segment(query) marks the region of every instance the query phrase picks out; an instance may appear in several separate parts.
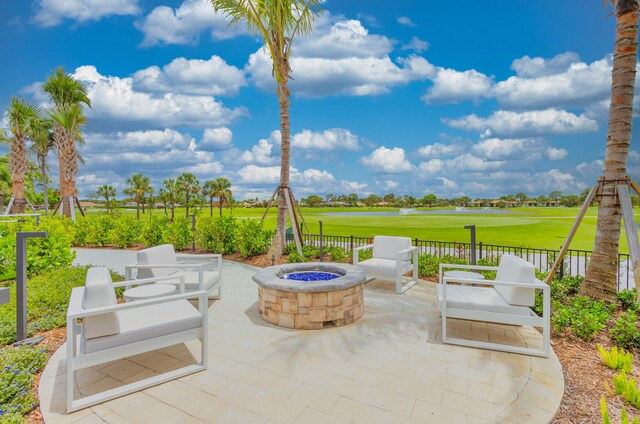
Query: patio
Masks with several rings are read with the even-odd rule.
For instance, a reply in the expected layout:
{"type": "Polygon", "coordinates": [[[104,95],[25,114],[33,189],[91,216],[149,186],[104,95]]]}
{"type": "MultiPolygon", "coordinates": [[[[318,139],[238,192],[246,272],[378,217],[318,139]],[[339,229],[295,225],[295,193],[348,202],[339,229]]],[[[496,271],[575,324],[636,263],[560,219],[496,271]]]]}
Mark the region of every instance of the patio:
{"type": "MultiPolygon", "coordinates": [[[[263,322],[258,311],[257,286],[250,280],[256,268],[224,260],[223,267],[224,293],[222,300],[212,301],[209,310],[209,370],[68,415],[64,413],[65,347],[55,353],[42,375],[39,390],[42,414],[47,423],[96,422],[207,422],[228,423],[298,422],[302,423],[383,422],[481,423],[486,422],[547,423],[552,419],[560,403],[564,389],[562,371],[555,354],[546,359],[441,344],[439,315],[435,303],[435,285],[422,281],[402,296],[394,294],[394,283],[375,280],[365,286],[365,313],[360,320],[347,326],[312,330],[291,330],[263,322]]],[[[140,379],[193,361],[190,348],[197,354],[198,346],[180,345],[78,372],[75,389],[85,394],[140,379]]],[[[449,330],[455,335],[483,340],[531,345],[540,342],[541,338],[534,329],[450,320],[449,330]]],[[[134,251],[80,250],[76,262],[106,265],[121,273],[125,264],[136,261],[134,251]]]]}

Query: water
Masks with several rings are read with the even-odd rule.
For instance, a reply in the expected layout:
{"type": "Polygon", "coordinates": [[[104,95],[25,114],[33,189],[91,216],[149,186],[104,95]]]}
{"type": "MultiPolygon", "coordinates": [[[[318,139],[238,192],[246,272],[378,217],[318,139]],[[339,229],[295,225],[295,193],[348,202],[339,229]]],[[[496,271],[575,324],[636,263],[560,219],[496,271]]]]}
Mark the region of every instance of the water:
{"type": "Polygon", "coordinates": [[[326,216],[344,217],[351,216],[356,217],[379,216],[400,216],[404,217],[408,215],[497,215],[513,215],[522,214],[526,216],[527,212],[511,211],[503,209],[495,208],[482,209],[478,208],[469,209],[461,208],[442,210],[420,210],[404,208],[397,212],[391,211],[377,212],[373,211],[353,212],[333,212],[325,213],[326,216]]]}
{"type": "Polygon", "coordinates": [[[326,281],[335,279],[340,277],[340,275],[335,273],[330,272],[310,271],[300,271],[286,274],[280,277],[282,279],[310,282],[313,281],[326,281]]]}

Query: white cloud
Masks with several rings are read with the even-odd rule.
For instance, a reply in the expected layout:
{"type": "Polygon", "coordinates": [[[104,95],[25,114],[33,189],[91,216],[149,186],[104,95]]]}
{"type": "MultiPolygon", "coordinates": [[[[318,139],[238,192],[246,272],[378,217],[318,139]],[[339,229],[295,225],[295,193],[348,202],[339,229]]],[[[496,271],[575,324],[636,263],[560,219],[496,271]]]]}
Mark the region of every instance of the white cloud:
{"type": "Polygon", "coordinates": [[[185,172],[194,174],[200,178],[209,178],[215,176],[219,176],[223,172],[224,166],[219,162],[207,162],[205,163],[201,163],[194,165],[180,168],[177,170],[181,173],[185,172]]]}
{"type": "Polygon", "coordinates": [[[247,163],[268,164],[275,163],[278,158],[271,156],[274,143],[266,139],[260,139],[256,145],[252,146],[251,150],[244,151],[236,160],[238,160],[242,163],[247,163]]]}
{"type": "Polygon", "coordinates": [[[489,135],[504,136],[533,136],[553,134],[571,134],[598,131],[597,122],[582,115],[577,115],[560,109],[545,109],[547,110],[517,112],[500,110],[485,118],[473,114],[457,119],[443,119],[444,123],[451,127],[467,131],[475,131],[489,135]]]}
{"type": "Polygon", "coordinates": [[[359,149],[358,140],[358,136],[346,129],[334,128],[320,132],[313,132],[309,130],[304,130],[299,133],[293,135],[291,142],[292,146],[301,149],[319,150],[323,151],[338,150],[347,150],[354,151],[359,149]]]}
{"type": "Polygon", "coordinates": [[[432,78],[433,86],[429,88],[421,99],[427,103],[457,103],[464,100],[478,100],[490,95],[493,79],[475,70],[459,71],[452,69],[448,69],[438,68],[436,75],[432,78]]]}
{"type": "Polygon", "coordinates": [[[229,65],[220,57],[214,55],[207,60],[176,58],[161,69],[157,66],[152,66],[138,71],[133,74],[133,90],[162,93],[170,92],[175,93],[197,95],[224,96],[233,96],[237,94],[240,88],[246,85],[244,72],[236,67],[229,65]]]}
{"type": "Polygon", "coordinates": [[[393,190],[399,187],[401,185],[396,181],[388,179],[384,179],[386,180],[377,181],[377,185],[383,190],[390,191],[388,190],[393,190]]]}
{"type": "Polygon", "coordinates": [[[446,190],[456,190],[458,189],[458,185],[455,181],[447,179],[448,178],[443,177],[439,177],[438,179],[442,184],[443,188],[446,190]]]}
{"type": "MultiPolygon", "coordinates": [[[[493,91],[499,103],[505,107],[526,108],[569,107],[567,106],[585,107],[595,102],[608,98],[610,94],[612,57],[608,56],[602,59],[589,64],[581,62],[571,62],[566,66],[560,67],[549,64],[539,57],[531,60],[539,59],[540,63],[533,69],[528,69],[525,73],[521,68],[518,76],[514,76],[496,84],[493,91]]],[[[578,59],[570,54],[568,55],[571,60],[578,59]]]]}
{"type": "MultiPolygon", "coordinates": [[[[312,168],[301,172],[292,166],[290,169],[290,178],[295,191],[306,191],[313,190],[322,192],[326,186],[332,186],[335,180],[334,176],[329,172],[312,168]]],[[[237,173],[241,183],[248,184],[275,184],[279,182],[280,178],[280,166],[259,166],[253,165],[247,165],[239,169],[237,173]]]]}
{"type": "Polygon", "coordinates": [[[186,0],[176,9],[165,6],[157,6],[146,16],[135,24],[144,35],[143,46],[149,46],[159,44],[192,44],[198,41],[200,33],[206,30],[210,31],[212,39],[227,39],[244,33],[242,27],[234,28],[229,28],[227,19],[223,15],[215,13],[211,3],[206,0],[186,0]]]}
{"type": "Polygon", "coordinates": [[[34,20],[40,27],[49,27],[61,24],[64,19],[70,19],[78,22],[97,21],[104,17],[112,15],[137,15],[140,11],[138,4],[138,0],[111,0],[107,1],[101,0],[37,0],[34,6],[36,10],[34,20]]]}
{"type": "Polygon", "coordinates": [[[420,163],[418,167],[418,172],[422,175],[430,174],[434,174],[442,171],[445,165],[445,161],[441,159],[431,159],[431,160],[420,163]]]}
{"type": "Polygon", "coordinates": [[[263,167],[255,165],[246,165],[238,170],[237,172],[240,182],[250,184],[274,184],[279,182],[280,174],[280,167],[278,166],[263,167]]]}
{"type": "Polygon", "coordinates": [[[484,158],[478,157],[469,153],[467,153],[446,161],[445,166],[449,171],[470,172],[483,172],[500,169],[504,166],[504,161],[485,160],[484,158]]]}
{"type": "Polygon", "coordinates": [[[447,144],[436,142],[436,143],[424,146],[418,149],[418,156],[425,158],[437,158],[447,156],[455,155],[461,153],[465,148],[465,146],[461,144],[447,144]]]}
{"type": "Polygon", "coordinates": [[[577,53],[569,52],[564,52],[566,53],[559,54],[550,59],[545,59],[541,57],[536,57],[532,58],[527,56],[517,59],[512,62],[511,69],[514,70],[519,77],[528,78],[533,78],[562,73],[566,71],[572,64],[580,62],[580,58],[577,53]]]}
{"type": "Polygon", "coordinates": [[[170,126],[187,126],[197,128],[209,127],[213,125],[224,125],[247,113],[243,108],[229,109],[211,97],[205,96],[193,96],[169,93],[158,95],[139,92],[134,89],[132,79],[101,75],[94,66],[82,66],[76,69],[74,76],[86,85],[92,102],[92,109],[87,110],[89,121],[93,128],[99,127],[103,128],[124,127],[141,128],[154,128],[170,126]]]}
{"type": "Polygon", "coordinates": [[[541,138],[502,139],[498,138],[486,138],[473,147],[474,152],[478,153],[487,158],[492,160],[511,159],[525,160],[540,159],[542,152],[548,152],[553,149],[555,151],[551,155],[555,154],[559,155],[561,149],[555,149],[548,146],[548,142],[541,138]]]}
{"type": "Polygon", "coordinates": [[[546,152],[547,158],[552,161],[562,160],[566,158],[568,156],[568,152],[566,149],[560,148],[549,147],[546,152]]]}
{"type": "Polygon", "coordinates": [[[232,145],[231,140],[232,142],[233,135],[232,131],[228,128],[224,127],[218,128],[207,128],[204,130],[201,145],[215,150],[222,150],[230,148],[232,145]]]}
{"type": "Polygon", "coordinates": [[[413,36],[409,42],[401,47],[401,50],[411,50],[420,53],[428,49],[429,45],[430,44],[426,41],[422,40],[416,36],[413,36]]]}
{"type": "Polygon", "coordinates": [[[163,130],[155,130],[124,132],[106,133],[89,133],[85,134],[86,146],[87,151],[91,153],[101,153],[110,152],[114,154],[122,153],[124,151],[151,151],[156,152],[164,150],[179,149],[186,149],[196,141],[188,134],[184,134],[167,128],[163,130]]]}
{"type": "Polygon", "coordinates": [[[353,193],[361,194],[365,190],[366,190],[368,186],[366,183],[362,183],[355,181],[344,180],[340,182],[340,188],[343,192],[348,194],[353,193]]]}
{"type": "Polygon", "coordinates": [[[395,147],[390,149],[383,146],[373,151],[370,155],[362,157],[360,160],[362,164],[369,168],[374,172],[393,173],[401,173],[413,171],[413,165],[407,160],[404,149],[399,147],[395,147]]]}
{"type": "Polygon", "coordinates": [[[397,22],[400,24],[404,26],[411,27],[415,27],[417,26],[409,17],[403,16],[401,16],[397,18],[397,22]]]}

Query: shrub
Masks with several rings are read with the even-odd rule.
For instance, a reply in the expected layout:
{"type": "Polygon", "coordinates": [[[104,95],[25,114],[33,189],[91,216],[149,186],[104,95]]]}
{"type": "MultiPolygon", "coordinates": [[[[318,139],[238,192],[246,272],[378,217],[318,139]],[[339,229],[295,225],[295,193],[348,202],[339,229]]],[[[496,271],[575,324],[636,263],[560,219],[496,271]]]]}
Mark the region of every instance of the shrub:
{"type": "Polygon", "coordinates": [[[430,254],[424,254],[419,256],[418,263],[418,271],[420,277],[431,277],[438,276],[439,272],[439,266],[441,263],[454,264],[466,264],[468,263],[465,259],[459,258],[455,256],[446,254],[442,256],[438,256],[430,254]]]}
{"type": "Polygon", "coordinates": [[[91,219],[84,217],[78,217],[74,224],[74,234],[73,245],[77,247],[82,247],[88,244],[91,226],[91,219]]]}
{"type": "Polygon", "coordinates": [[[596,346],[605,365],[610,368],[622,371],[626,373],[631,373],[633,361],[633,354],[624,350],[623,348],[619,349],[614,345],[610,350],[606,350],[599,342],[596,346]]]}
{"type": "Polygon", "coordinates": [[[163,233],[163,242],[165,243],[172,244],[176,250],[182,250],[192,243],[193,238],[193,234],[191,230],[191,222],[185,218],[176,218],[173,222],[169,223],[163,233]]]}
{"type": "Polygon", "coordinates": [[[640,408],[640,391],[636,387],[636,380],[632,378],[628,378],[624,371],[619,374],[613,377],[614,388],[617,395],[621,395],[626,403],[637,408],[640,408]]]}
{"type": "MultiPolygon", "coordinates": [[[[27,280],[28,336],[32,336],[37,333],[66,325],[66,313],[69,299],[72,288],[85,285],[86,267],[71,267],[48,271],[27,280]]],[[[14,343],[16,335],[16,320],[15,281],[9,282],[11,300],[8,304],[0,305],[0,345],[14,343]]],[[[112,273],[112,278],[116,281],[123,280],[120,276],[112,273]]]]}
{"type": "Polygon", "coordinates": [[[363,250],[359,250],[358,253],[358,261],[360,262],[366,260],[371,259],[373,254],[373,250],[371,249],[367,249],[363,250]]]}
{"type": "Polygon", "coordinates": [[[636,311],[629,311],[622,314],[616,319],[614,328],[609,330],[611,338],[620,346],[627,349],[636,347],[640,347],[640,332],[638,328],[636,311]]]}
{"type": "Polygon", "coordinates": [[[4,230],[0,239],[0,273],[4,274],[11,272],[15,273],[16,262],[15,253],[15,232],[20,231],[48,231],[48,237],[30,239],[27,244],[27,272],[32,273],[37,273],[70,265],[75,257],[75,253],[71,250],[74,231],[70,230],[66,219],[55,218],[44,219],[37,228],[33,222],[21,223],[14,225],[8,225],[4,230]]]}
{"type": "Polygon", "coordinates": [[[44,368],[47,358],[47,354],[38,348],[30,346],[20,346],[22,347],[5,348],[0,351],[0,421],[22,423],[22,416],[36,407],[38,403],[34,392],[32,388],[36,374],[44,368]]]}
{"type": "Polygon", "coordinates": [[[555,278],[550,282],[551,296],[554,299],[561,300],[578,294],[584,277],[579,275],[577,276],[566,276],[562,278],[555,278]]]}
{"type": "MultiPolygon", "coordinates": [[[[610,418],[608,412],[606,405],[606,401],[604,396],[601,396],[600,407],[602,422],[604,424],[611,424],[610,418]]],[[[630,423],[629,419],[628,414],[623,407],[621,410],[621,424],[638,424],[638,417],[634,418],[630,423]]]]}
{"type": "Polygon", "coordinates": [[[143,225],[141,231],[141,235],[140,239],[145,247],[149,247],[158,245],[163,244],[164,238],[164,233],[168,225],[166,218],[154,217],[150,217],[143,225]]]}
{"type": "Polygon", "coordinates": [[[605,327],[606,322],[611,316],[614,306],[603,301],[595,301],[585,296],[575,296],[569,298],[566,305],[558,301],[553,301],[554,312],[551,318],[551,322],[556,330],[568,329],[578,337],[584,340],[591,340],[592,337],[605,327]]]}
{"type": "Polygon", "coordinates": [[[239,221],[237,229],[237,243],[242,257],[246,258],[265,253],[268,249],[271,242],[272,232],[262,228],[262,221],[255,219],[247,219],[245,220],[239,221]]]}
{"type": "Polygon", "coordinates": [[[114,220],[114,225],[111,231],[110,236],[111,243],[121,248],[126,248],[139,242],[142,224],[139,220],[129,217],[125,217],[114,220]]]}
{"type": "Polygon", "coordinates": [[[327,254],[327,255],[331,256],[331,260],[334,262],[342,262],[345,260],[346,254],[344,249],[343,249],[339,246],[328,246],[330,247],[323,248],[323,254],[327,254]]]}
{"type": "Polygon", "coordinates": [[[109,214],[103,214],[95,217],[90,220],[89,234],[87,240],[88,243],[99,247],[103,247],[111,242],[111,233],[115,226],[115,221],[109,214]]]}
{"type": "Polygon", "coordinates": [[[287,257],[287,262],[290,263],[296,263],[305,262],[305,260],[304,256],[299,254],[298,252],[294,250],[289,253],[287,257]]]}
{"type": "Polygon", "coordinates": [[[231,216],[223,216],[215,218],[205,218],[198,220],[196,228],[196,243],[205,250],[227,254],[234,253],[237,249],[236,232],[237,234],[237,224],[235,218],[231,216]]]}
{"type": "Polygon", "coordinates": [[[635,290],[626,289],[617,292],[617,300],[621,307],[628,310],[632,310],[637,311],[638,309],[637,294],[635,290]]]}

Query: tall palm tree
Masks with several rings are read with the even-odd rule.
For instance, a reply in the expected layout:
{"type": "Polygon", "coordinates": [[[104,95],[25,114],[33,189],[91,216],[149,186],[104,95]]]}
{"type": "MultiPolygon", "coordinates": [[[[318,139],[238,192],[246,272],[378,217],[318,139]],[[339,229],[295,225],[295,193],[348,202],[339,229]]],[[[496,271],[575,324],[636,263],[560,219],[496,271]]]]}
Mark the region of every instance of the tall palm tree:
{"type": "Polygon", "coordinates": [[[115,198],[116,194],[116,190],[113,186],[109,185],[100,185],[97,190],[97,195],[105,199],[105,206],[108,212],[112,212],[112,201],[111,199],[115,198]]]}
{"type": "Polygon", "coordinates": [[[53,127],[53,121],[38,115],[29,121],[28,125],[30,136],[32,140],[31,152],[35,155],[36,160],[40,173],[43,190],[43,204],[46,217],[48,214],[49,201],[48,196],[48,172],[47,157],[49,152],[54,148],[53,127]]]}
{"type": "Polygon", "coordinates": [[[54,140],[58,153],[60,180],[61,204],[63,215],[71,217],[72,201],[76,199],[75,180],[78,169],[78,157],[75,143],[82,140],[79,130],[80,126],[86,122],[83,109],[84,105],[91,107],[91,103],[85,86],[59,67],[54,70],[42,87],[44,92],[48,94],[54,106],[51,116],[54,121],[54,140]]]}
{"type": "Polygon", "coordinates": [[[207,197],[209,201],[210,209],[210,215],[212,218],[213,214],[213,200],[216,196],[215,191],[214,182],[213,180],[209,180],[204,183],[202,189],[203,195],[207,197]]]}
{"type": "Polygon", "coordinates": [[[276,91],[280,108],[281,146],[281,163],[279,192],[280,201],[277,217],[277,231],[270,253],[280,258],[285,241],[286,209],[284,189],[289,187],[290,159],[290,91],[288,87],[291,72],[290,59],[293,42],[296,36],[310,34],[315,18],[321,14],[321,0],[211,0],[214,9],[230,18],[230,25],[238,25],[243,21],[250,33],[262,37],[272,60],[272,69],[276,84],[276,91]]]}
{"type": "Polygon", "coordinates": [[[136,210],[137,218],[140,219],[140,204],[144,202],[144,197],[146,193],[148,193],[150,185],[150,178],[139,173],[133,175],[127,179],[128,188],[124,190],[124,193],[130,196],[133,196],[136,204],[136,210]]]}
{"type": "Polygon", "coordinates": [[[184,173],[179,175],[176,182],[181,191],[184,196],[185,201],[186,213],[187,217],[189,214],[189,209],[193,200],[198,194],[200,191],[200,184],[194,174],[188,173],[184,173]]]}
{"type": "Polygon", "coordinates": [[[616,30],[612,77],[611,97],[604,168],[604,179],[601,189],[601,196],[598,203],[598,217],[594,247],[581,289],[581,293],[595,298],[616,301],[619,242],[620,236],[621,213],[616,194],[616,182],[627,178],[627,163],[630,147],[633,112],[634,88],[638,55],[638,22],[640,10],[640,2],[636,0],[610,0],[615,8],[616,22],[616,30]]]}
{"type": "Polygon", "coordinates": [[[170,197],[168,191],[163,188],[159,188],[158,194],[157,198],[163,205],[165,215],[167,215],[167,205],[168,205],[170,201],[170,197]]]}
{"type": "Polygon", "coordinates": [[[14,214],[24,213],[26,208],[25,187],[25,176],[29,166],[26,144],[26,139],[31,137],[30,127],[29,124],[40,115],[41,111],[38,107],[16,97],[12,97],[10,101],[10,105],[6,113],[9,125],[9,129],[12,135],[10,139],[10,166],[12,185],[12,195],[14,199],[13,205],[10,212],[14,214]]]}
{"type": "Polygon", "coordinates": [[[230,200],[232,196],[231,186],[231,182],[226,178],[222,177],[217,177],[213,182],[213,189],[214,195],[219,198],[219,205],[220,217],[222,213],[223,200],[230,200]]]}
{"type": "MultiPolygon", "coordinates": [[[[9,164],[9,155],[5,155],[0,157],[0,209],[4,208],[4,201],[5,197],[11,193],[11,174],[9,164]]],[[[0,142],[8,142],[9,139],[5,132],[0,128],[0,142]]]]}
{"type": "Polygon", "coordinates": [[[173,220],[175,217],[175,205],[177,201],[180,190],[180,187],[175,179],[170,178],[163,181],[163,186],[166,191],[169,205],[171,210],[171,219],[173,220]]]}

